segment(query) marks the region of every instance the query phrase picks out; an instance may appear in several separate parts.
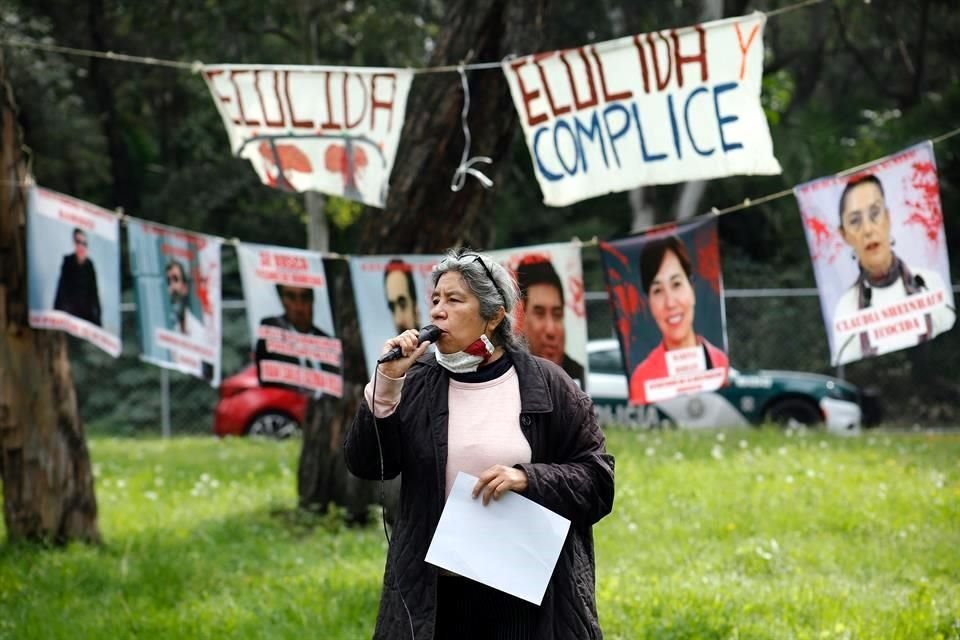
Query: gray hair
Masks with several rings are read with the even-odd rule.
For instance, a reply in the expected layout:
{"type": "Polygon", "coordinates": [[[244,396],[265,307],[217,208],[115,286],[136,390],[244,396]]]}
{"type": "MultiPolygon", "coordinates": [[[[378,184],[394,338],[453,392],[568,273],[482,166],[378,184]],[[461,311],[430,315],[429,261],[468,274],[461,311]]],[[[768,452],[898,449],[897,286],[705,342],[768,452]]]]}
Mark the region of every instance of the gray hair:
{"type": "Polygon", "coordinates": [[[456,272],[460,274],[471,291],[479,299],[479,315],[486,321],[493,320],[502,306],[505,312],[504,318],[495,329],[491,337],[495,345],[517,349],[523,348],[523,344],[514,331],[513,312],[519,300],[519,293],[516,281],[508,270],[488,256],[465,248],[448,250],[444,256],[432,271],[432,283],[435,288],[443,273],[456,272]]]}

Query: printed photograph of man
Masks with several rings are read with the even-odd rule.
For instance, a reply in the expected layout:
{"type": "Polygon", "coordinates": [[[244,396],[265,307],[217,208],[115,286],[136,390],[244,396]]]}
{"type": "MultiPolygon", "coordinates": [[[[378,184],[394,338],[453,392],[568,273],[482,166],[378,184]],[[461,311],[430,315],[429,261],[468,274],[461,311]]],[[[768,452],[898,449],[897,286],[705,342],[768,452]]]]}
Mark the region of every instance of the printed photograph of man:
{"type": "Polygon", "coordinates": [[[80,228],[74,228],[72,232],[75,252],[63,257],[53,307],[57,310],[63,311],[101,327],[101,308],[95,267],[88,254],[88,241],[86,232],[80,228]]]}
{"type": "MultiPolygon", "coordinates": [[[[276,327],[288,331],[322,337],[331,337],[314,324],[314,290],[310,288],[277,284],[276,289],[284,311],[282,315],[264,317],[260,322],[260,326],[276,327]]],[[[268,351],[267,342],[263,337],[256,342],[255,357],[259,375],[262,360],[289,363],[339,374],[338,368],[305,357],[268,351]]]]}
{"type": "Polygon", "coordinates": [[[171,311],[168,321],[168,327],[199,341],[205,338],[203,322],[190,310],[190,296],[191,290],[190,281],[183,263],[177,260],[170,260],[165,269],[165,274],[171,311]]]}
{"type": "Polygon", "coordinates": [[[518,324],[520,331],[526,338],[530,352],[560,365],[568,375],[584,388],[584,367],[565,353],[566,334],[564,324],[565,302],[563,285],[554,266],[547,257],[541,254],[532,254],[521,259],[516,271],[516,276],[521,295],[522,318],[518,324]]]}
{"type": "Polygon", "coordinates": [[[392,316],[397,335],[409,329],[419,330],[420,326],[419,309],[418,305],[414,278],[411,265],[400,259],[392,259],[386,265],[384,272],[384,291],[388,307],[392,316]]]}
{"type": "Polygon", "coordinates": [[[891,237],[891,218],[881,181],[875,174],[857,176],[846,184],[839,201],[839,228],[842,239],[852,250],[859,268],[859,275],[837,302],[833,316],[834,333],[833,342],[837,354],[835,364],[846,363],[924,342],[934,336],[951,328],[955,320],[955,311],[947,305],[936,307],[926,313],[918,331],[908,332],[895,340],[898,344],[886,344],[880,349],[872,342],[868,331],[842,336],[837,333],[837,320],[852,315],[864,309],[882,307],[901,301],[914,294],[944,290],[944,283],[939,273],[929,269],[908,266],[894,251],[895,239],[891,237]]]}

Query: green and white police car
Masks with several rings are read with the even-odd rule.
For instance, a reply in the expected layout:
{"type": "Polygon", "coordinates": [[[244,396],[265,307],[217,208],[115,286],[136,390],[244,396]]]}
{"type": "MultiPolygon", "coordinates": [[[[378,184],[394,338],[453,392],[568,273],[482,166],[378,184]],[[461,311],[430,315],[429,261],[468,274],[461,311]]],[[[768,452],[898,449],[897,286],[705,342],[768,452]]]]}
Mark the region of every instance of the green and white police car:
{"type": "Polygon", "coordinates": [[[824,425],[828,430],[847,433],[859,431],[863,422],[862,395],[857,386],[834,377],[800,372],[763,370],[752,372],[741,372],[731,367],[728,384],[717,391],[679,397],[647,406],[630,406],[627,401],[628,386],[617,339],[588,341],[589,368],[587,390],[593,400],[601,426],[617,424],[637,428],[670,427],[696,428],[741,426],[768,422],[792,425],[824,425]]]}

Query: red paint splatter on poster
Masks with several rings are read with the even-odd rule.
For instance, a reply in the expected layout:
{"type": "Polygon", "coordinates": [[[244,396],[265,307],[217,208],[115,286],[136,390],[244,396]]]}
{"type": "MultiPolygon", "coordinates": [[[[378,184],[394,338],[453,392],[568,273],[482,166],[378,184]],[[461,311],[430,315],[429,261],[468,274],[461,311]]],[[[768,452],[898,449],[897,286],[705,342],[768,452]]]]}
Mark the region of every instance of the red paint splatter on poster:
{"type": "Polygon", "coordinates": [[[937,244],[943,225],[943,219],[936,168],[932,161],[919,161],[912,164],[912,173],[908,179],[905,191],[909,194],[911,190],[916,193],[916,199],[906,196],[905,203],[909,213],[904,225],[919,225],[923,230],[928,240],[933,244],[937,244]]]}
{"type": "Polygon", "coordinates": [[[715,225],[711,225],[695,235],[695,246],[697,261],[696,269],[698,276],[706,281],[716,295],[720,296],[720,275],[721,271],[718,242],[715,225]]]}

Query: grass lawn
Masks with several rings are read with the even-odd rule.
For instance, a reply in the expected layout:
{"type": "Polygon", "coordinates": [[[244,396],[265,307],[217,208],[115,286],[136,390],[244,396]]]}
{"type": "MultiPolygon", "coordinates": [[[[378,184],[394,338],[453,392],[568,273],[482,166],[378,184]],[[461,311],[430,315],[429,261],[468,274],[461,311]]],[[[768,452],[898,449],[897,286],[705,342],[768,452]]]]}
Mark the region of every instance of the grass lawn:
{"type": "MultiPolygon", "coordinates": [[[[719,639],[960,638],[960,434],[874,433],[843,439],[817,433],[748,430],[697,432],[637,432],[609,430],[608,445],[617,458],[617,493],[614,512],[596,527],[599,613],[607,639],[719,639]]],[[[93,438],[91,442],[104,547],[74,545],[66,549],[0,546],[0,639],[159,638],[289,638],[358,639],[371,637],[386,547],[379,521],[364,529],[347,529],[335,516],[311,517],[293,511],[299,441],[282,443],[235,439],[183,438],[160,440],[93,438]]]]}

